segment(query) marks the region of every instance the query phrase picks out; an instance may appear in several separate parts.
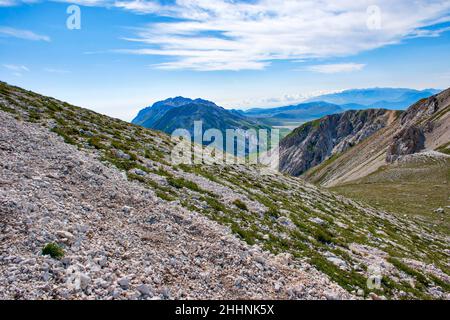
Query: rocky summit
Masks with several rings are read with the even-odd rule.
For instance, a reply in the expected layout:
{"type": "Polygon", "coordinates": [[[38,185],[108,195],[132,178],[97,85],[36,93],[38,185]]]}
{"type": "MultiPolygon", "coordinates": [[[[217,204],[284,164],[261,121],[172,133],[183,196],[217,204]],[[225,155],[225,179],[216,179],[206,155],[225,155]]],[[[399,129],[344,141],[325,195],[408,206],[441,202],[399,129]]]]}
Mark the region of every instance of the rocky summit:
{"type": "Polygon", "coordinates": [[[393,214],[347,198],[294,177],[273,172],[261,173],[261,167],[247,165],[175,165],[169,159],[174,143],[168,135],[115,119],[0,82],[0,299],[232,299],[245,298],[280,299],[449,299],[449,238],[431,225],[417,219],[393,214]]]}

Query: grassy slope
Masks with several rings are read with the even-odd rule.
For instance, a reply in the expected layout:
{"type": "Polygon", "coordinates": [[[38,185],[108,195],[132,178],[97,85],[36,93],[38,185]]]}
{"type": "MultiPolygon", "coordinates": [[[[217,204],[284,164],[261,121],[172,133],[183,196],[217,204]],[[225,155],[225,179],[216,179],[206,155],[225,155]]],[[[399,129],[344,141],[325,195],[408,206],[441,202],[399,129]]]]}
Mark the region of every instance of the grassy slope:
{"type": "Polygon", "coordinates": [[[405,214],[419,216],[428,221],[434,224],[446,234],[450,234],[450,209],[446,208],[450,203],[450,159],[435,160],[429,159],[428,160],[394,164],[385,166],[368,176],[353,182],[331,188],[332,190],[354,199],[366,202],[374,207],[391,212],[399,214],[405,214]],[[446,213],[435,213],[434,210],[441,207],[445,209],[446,213]]]}
{"type": "Polygon", "coordinates": [[[256,244],[274,253],[290,253],[297,259],[305,259],[349,291],[363,288],[367,295],[366,282],[369,263],[365,255],[352,250],[355,244],[380,249],[394,267],[393,271],[383,276],[382,289],[373,291],[388,297],[429,298],[428,288],[438,284],[446,293],[450,291],[446,278],[450,275],[448,267],[448,239],[431,227],[410,219],[404,219],[368,208],[347,199],[305,183],[298,179],[281,175],[261,175],[257,168],[241,166],[171,166],[169,155],[173,144],[167,135],[105,116],[27,91],[0,83],[0,110],[11,113],[20,121],[30,121],[46,127],[63,137],[66,142],[76,145],[80,149],[93,153],[102,161],[123,170],[129,179],[145,185],[165,201],[178,201],[188,209],[200,212],[214,220],[229,226],[234,233],[250,244],[256,244]],[[441,275],[432,274],[426,270],[411,269],[404,258],[412,259],[436,266],[441,275]],[[346,262],[347,269],[341,269],[324,257],[330,253],[346,262]],[[311,218],[322,218],[323,224],[312,223],[311,218]],[[220,188],[233,195],[232,199],[226,198],[220,188]],[[134,169],[145,171],[145,176],[134,174],[134,169]],[[128,154],[127,159],[117,156],[118,152],[128,154]]]}

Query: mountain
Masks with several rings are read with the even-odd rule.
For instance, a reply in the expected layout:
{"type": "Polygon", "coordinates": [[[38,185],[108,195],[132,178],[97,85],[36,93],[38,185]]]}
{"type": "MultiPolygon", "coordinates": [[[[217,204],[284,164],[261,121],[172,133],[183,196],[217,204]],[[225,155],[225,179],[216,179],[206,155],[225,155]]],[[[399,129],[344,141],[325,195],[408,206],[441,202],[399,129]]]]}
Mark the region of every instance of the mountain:
{"type": "Polygon", "coordinates": [[[165,100],[154,103],[152,106],[145,108],[139,111],[138,115],[132,120],[132,123],[146,127],[151,128],[155,122],[162,118],[166,112],[172,109],[192,103],[199,105],[211,106],[215,104],[206,100],[201,99],[197,99],[193,100],[179,96],[174,98],[169,98],[165,100]]]}
{"type": "Polygon", "coordinates": [[[233,299],[353,299],[358,297],[372,299],[449,299],[447,265],[448,237],[437,228],[421,220],[376,209],[290,176],[274,173],[261,174],[260,169],[250,165],[212,164],[208,165],[172,164],[171,155],[174,144],[169,135],[112,118],[0,82],[0,298],[13,299],[233,299]],[[370,276],[380,287],[366,287],[370,276]]]}
{"type": "Polygon", "coordinates": [[[267,127],[236,112],[230,111],[218,106],[212,102],[201,99],[190,99],[181,97],[177,97],[158,102],[140,111],[132,123],[153,129],[163,131],[170,134],[177,129],[187,129],[193,135],[194,121],[203,121],[203,130],[212,129],[218,129],[223,132],[227,129],[250,129],[267,128],[267,127]]]}
{"type": "Polygon", "coordinates": [[[283,139],[280,144],[280,170],[297,177],[311,168],[321,163],[332,155],[343,152],[362,141],[390,123],[396,116],[397,112],[383,109],[368,109],[370,110],[352,111],[348,111],[338,114],[330,115],[314,121],[306,123],[296,129],[283,139]]]}
{"type": "Polygon", "coordinates": [[[441,90],[431,89],[420,90],[401,88],[370,88],[368,89],[355,89],[347,90],[337,93],[323,95],[309,99],[308,102],[321,101],[342,105],[349,105],[348,109],[363,109],[358,106],[350,106],[353,104],[365,106],[365,108],[380,108],[400,110],[405,109],[420,99],[427,98],[439,92],[441,90]]]}
{"type": "Polygon", "coordinates": [[[382,167],[406,156],[421,151],[434,150],[447,152],[450,141],[450,88],[432,97],[418,101],[397,117],[394,121],[354,147],[340,154],[324,164],[312,169],[304,175],[306,179],[327,186],[333,186],[361,178],[375,172],[382,167]]]}

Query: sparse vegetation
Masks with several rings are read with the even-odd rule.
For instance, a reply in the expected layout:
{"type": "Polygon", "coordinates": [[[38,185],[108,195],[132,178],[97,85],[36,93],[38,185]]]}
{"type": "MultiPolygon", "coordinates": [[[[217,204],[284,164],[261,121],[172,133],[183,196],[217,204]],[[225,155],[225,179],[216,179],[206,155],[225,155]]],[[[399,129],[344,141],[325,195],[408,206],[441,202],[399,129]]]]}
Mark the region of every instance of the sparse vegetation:
{"type": "Polygon", "coordinates": [[[42,255],[50,255],[52,258],[57,259],[62,259],[60,258],[64,257],[64,251],[58,244],[54,243],[47,243],[42,250],[42,255]]]}
{"type": "Polygon", "coordinates": [[[239,199],[237,199],[233,201],[233,204],[240,209],[246,211],[248,211],[247,205],[242,201],[239,199]]]}

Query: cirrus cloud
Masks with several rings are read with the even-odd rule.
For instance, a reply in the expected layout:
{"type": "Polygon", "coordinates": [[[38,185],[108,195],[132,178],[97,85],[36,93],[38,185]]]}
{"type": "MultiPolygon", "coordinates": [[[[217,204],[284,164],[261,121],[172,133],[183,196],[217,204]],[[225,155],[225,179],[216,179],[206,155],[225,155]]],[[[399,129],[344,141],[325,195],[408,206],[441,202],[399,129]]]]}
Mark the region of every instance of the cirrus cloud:
{"type": "Polygon", "coordinates": [[[0,26],[0,36],[12,37],[22,39],[36,41],[44,41],[48,42],[50,41],[50,37],[45,35],[41,35],[36,33],[32,31],[13,28],[12,27],[0,26]]]}
{"type": "MultiPolygon", "coordinates": [[[[205,71],[221,70],[263,69],[275,60],[303,60],[307,59],[343,57],[397,43],[412,37],[438,36],[449,28],[433,29],[431,32],[428,28],[450,20],[450,0],[415,1],[403,0],[394,1],[382,0],[377,1],[379,9],[379,28],[374,29],[368,28],[368,19],[374,18],[367,9],[372,5],[372,1],[332,1],[258,0],[250,2],[218,0],[178,0],[174,5],[163,6],[152,1],[120,1],[120,7],[137,12],[166,15],[172,18],[169,22],[151,23],[137,30],[136,35],[125,40],[142,43],[149,48],[122,51],[132,54],[165,56],[169,61],[154,66],[163,69],[189,69],[205,71]]],[[[362,69],[364,65],[348,64],[317,66],[315,71],[327,73],[355,71],[362,69]]]]}

